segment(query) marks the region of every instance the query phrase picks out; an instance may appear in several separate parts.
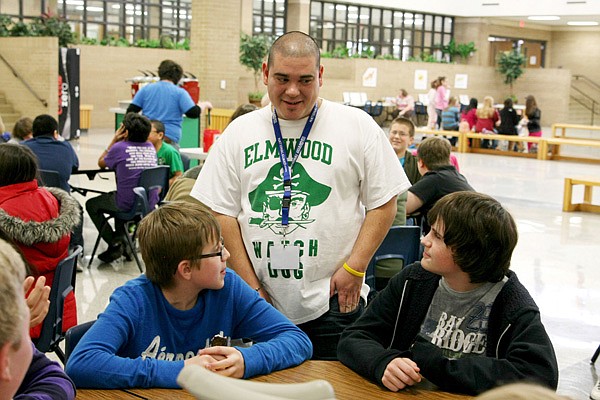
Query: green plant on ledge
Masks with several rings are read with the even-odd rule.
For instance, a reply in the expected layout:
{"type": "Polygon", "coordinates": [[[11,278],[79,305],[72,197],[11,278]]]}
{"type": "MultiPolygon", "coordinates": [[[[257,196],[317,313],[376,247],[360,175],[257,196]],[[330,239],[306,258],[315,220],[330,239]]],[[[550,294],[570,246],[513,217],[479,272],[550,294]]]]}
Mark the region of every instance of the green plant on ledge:
{"type": "Polygon", "coordinates": [[[510,97],[514,99],[513,84],[524,72],[522,67],[525,63],[525,56],[515,49],[515,50],[500,53],[497,59],[498,66],[497,71],[503,75],[505,84],[509,85],[510,91],[510,97]]]}
{"type": "Polygon", "coordinates": [[[441,46],[440,48],[443,54],[449,55],[450,61],[454,61],[456,56],[464,60],[465,60],[478,50],[476,50],[474,42],[464,43],[456,43],[453,37],[448,44],[449,45],[441,46]]]}
{"type": "Polygon", "coordinates": [[[47,14],[42,14],[40,17],[36,17],[29,23],[21,21],[14,22],[11,17],[4,15],[0,15],[0,36],[15,36],[19,37],[28,36],[53,36],[58,38],[59,46],[66,47],[70,44],[75,43],[74,35],[69,24],[61,18],[47,14]]]}
{"type": "Polygon", "coordinates": [[[239,56],[239,60],[241,64],[252,72],[254,77],[255,89],[253,92],[249,93],[249,100],[251,100],[250,95],[263,97],[263,94],[259,91],[258,86],[259,79],[262,71],[262,64],[269,51],[271,41],[269,37],[260,35],[253,36],[242,34],[240,38],[239,56]]]}

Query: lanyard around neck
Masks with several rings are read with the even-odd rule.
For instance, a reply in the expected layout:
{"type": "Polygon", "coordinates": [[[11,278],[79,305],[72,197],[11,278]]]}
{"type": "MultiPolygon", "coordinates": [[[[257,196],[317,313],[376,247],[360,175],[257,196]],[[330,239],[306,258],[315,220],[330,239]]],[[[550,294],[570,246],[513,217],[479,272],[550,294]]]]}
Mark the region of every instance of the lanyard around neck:
{"type": "Polygon", "coordinates": [[[273,109],[272,118],[272,122],[273,126],[283,172],[283,184],[284,190],[282,202],[282,226],[289,226],[289,209],[291,202],[291,192],[292,188],[291,171],[301,152],[316,118],[318,108],[317,104],[315,104],[302,132],[302,134],[296,145],[291,163],[292,164],[288,164],[286,148],[285,148],[276,109],[273,109]]]}

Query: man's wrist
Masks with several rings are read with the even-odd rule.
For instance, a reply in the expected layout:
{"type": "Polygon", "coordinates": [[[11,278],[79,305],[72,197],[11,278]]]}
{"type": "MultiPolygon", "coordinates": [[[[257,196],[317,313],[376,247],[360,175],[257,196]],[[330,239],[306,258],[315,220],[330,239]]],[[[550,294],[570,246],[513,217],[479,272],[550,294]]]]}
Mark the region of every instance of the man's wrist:
{"type": "Polygon", "coordinates": [[[345,270],[352,275],[358,277],[364,277],[366,274],[366,272],[357,270],[351,267],[346,263],[344,263],[343,266],[344,270],[345,270]]]}

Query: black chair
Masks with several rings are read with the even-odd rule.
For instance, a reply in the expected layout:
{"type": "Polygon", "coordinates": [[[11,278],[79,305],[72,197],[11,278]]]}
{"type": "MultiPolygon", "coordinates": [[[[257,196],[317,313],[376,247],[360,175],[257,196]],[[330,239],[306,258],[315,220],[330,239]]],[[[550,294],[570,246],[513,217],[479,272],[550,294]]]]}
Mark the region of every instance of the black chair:
{"type": "Polygon", "coordinates": [[[386,286],[390,278],[400,271],[403,267],[412,263],[418,260],[420,249],[420,239],[421,229],[417,226],[393,226],[389,231],[368,265],[366,273],[366,283],[371,287],[369,298],[372,298],[375,294],[386,286]]]}
{"type": "Polygon", "coordinates": [[[427,108],[422,102],[415,102],[414,119],[414,123],[418,126],[426,126],[428,121],[428,117],[427,108]]]}
{"type": "Polygon", "coordinates": [[[142,187],[148,192],[149,198],[158,194],[158,203],[162,202],[169,188],[169,184],[170,166],[166,165],[159,165],[159,166],[150,168],[143,170],[139,181],[138,186],[142,187]]]}
{"type": "Polygon", "coordinates": [[[76,273],[76,261],[78,256],[82,250],[81,246],[77,246],[74,251],[57,265],[49,297],[50,303],[48,314],[44,320],[39,338],[34,340],[34,344],[39,351],[44,353],[49,352],[55,352],[59,359],[64,363],[65,359],[65,355],[59,345],[64,338],[63,323],[64,301],[68,294],[74,291],[73,283],[73,277],[76,273]]]}
{"type": "MultiPolygon", "coordinates": [[[[163,199],[167,192],[170,167],[165,165],[144,169],[139,180],[139,186],[133,189],[135,197],[134,203],[131,209],[125,212],[118,212],[103,210],[105,217],[104,223],[99,231],[100,233],[109,222],[110,219],[114,219],[116,233],[117,232],[124,235],[126,248],[135,260],[140,272],[143,272],[142,264],[137,254],[137,249],[135,244],[138,222],[153,209],[151,205],[158,204],[155,200],[159,202],[163,199]]],[[[88,270],[92,263],[101,239],[101,236],[99,232],[88,264],[88,270]]]]}
{"type": "Polygon", "coordinates": [[[89,329],[95,322],[95,319],[78,325],[73,327],[69,328],[65,334],[65,351],[64,353],[65,357],[64,364],[67,363],[70,356],[78,343],[82,337],[89,329]]]}
{"type": "Polygon", "coordinates": [[[372,102],[369,100],[367,100],[364,105],[363,108],[363,109],[367,114],[371,115],[372,109],[372,102]]]}
{"type": "Polygon", "coordinates": [[[190,161],[191,163],[190,157],[185,154],[181,153],[180,154],[182,161],[184,172],[190,169],[190,161]]]}
{"type": "Polygon", "coordinates": [[[44,170],[40,169],[39,171],[38,184],[39,186],[54,187],[61,188],[60,176],[57,171],[48,170],[44,170]]]}
{"type": "Polygon", "coordinates": [[[377,117],[381,115],[383,111],[383,105],[381,101],[377,101],[375,105],[376,106],[373,106],[371,111],[370,114],[373,117],[377,117]]]}
{"type": "Polygon", "coordinates": [[[600,354],[600,345],[599,345],[592,357],[591,360],[591,364],[595,364],[595,363],[598,358],[600,354]]]}

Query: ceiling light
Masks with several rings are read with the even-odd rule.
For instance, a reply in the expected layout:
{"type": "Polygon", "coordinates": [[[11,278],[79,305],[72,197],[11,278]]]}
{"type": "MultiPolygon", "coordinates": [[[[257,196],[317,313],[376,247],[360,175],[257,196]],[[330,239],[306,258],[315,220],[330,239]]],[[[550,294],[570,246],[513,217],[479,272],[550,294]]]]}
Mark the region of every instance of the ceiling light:
{"type": "Polygon", "coordinates": [[[599,25],[599,23],[594,21],[571,21],[567,22],[567,25],[574,26],[595,26],[599,25]]]}
{"type": "Polygon", "coordinates": [[[538,21],[553,21],[560,20],[560,17],[558,16],[529,16],[528,18],[529,20],[538,21]]]}

